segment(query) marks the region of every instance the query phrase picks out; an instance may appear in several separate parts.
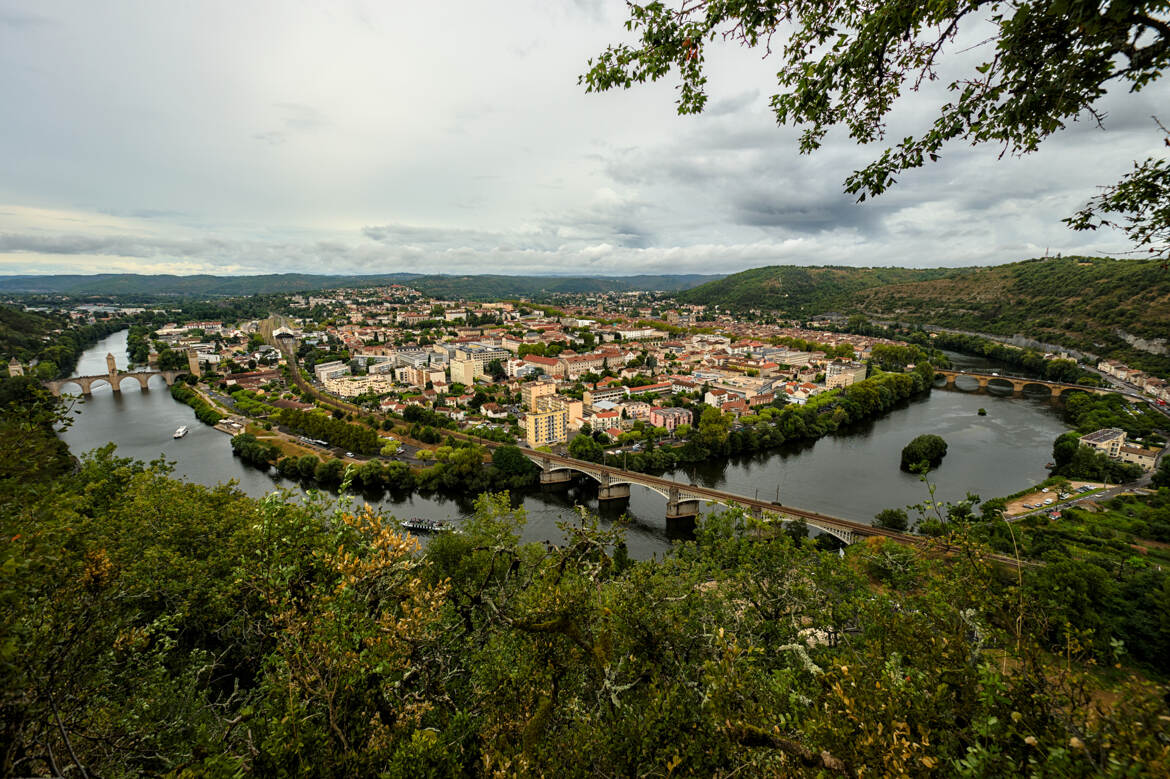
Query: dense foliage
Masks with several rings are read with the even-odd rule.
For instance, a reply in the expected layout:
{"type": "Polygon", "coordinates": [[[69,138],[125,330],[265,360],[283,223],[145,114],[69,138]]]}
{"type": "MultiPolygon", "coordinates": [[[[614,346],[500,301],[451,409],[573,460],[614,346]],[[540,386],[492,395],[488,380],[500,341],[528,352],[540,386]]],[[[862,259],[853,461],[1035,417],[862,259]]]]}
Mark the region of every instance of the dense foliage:
{"type": "Polygon", "coordinates": [[[1024,374],[1054,382],[1077,383],[1096,386],[1102,383],[1094,374],[1080,368],[1075,360],[1059,358],[1046,359],[1043,353],[1034,349],[1021,348],[975,335],[942,331],[934,334],[929,339],[933,346],[1004,363],[1024,374]]]}
{"type": "Polygon", "coordinates": [[[198,420],[209,425],[215,425],[225,417],[213,407],[196,391],[183,381],[176,381],[169,390],[173,398],[189,406],[195,411],[195,415],[198,420]]]}
{"type": "MultiPolygon", "coordinates": [[[[679,294],[680,300],[737,310],[762,310],[803,317],[831,311],[864,313],[870,318],[910,324],[930,324],[979,333],[1010,337],[1017,334],[1101,356],[1112,357],[1157,375],[1170,376],[1170,356],[1138,348],[1136,339],[1159,339],[1170,330],[1170,277],[1159,262],[1090,257],[1058,257],[1037,259],[985,268],[920,271],[885,269],[777,266],[748,270],[679,294]]],[[[1086,376],[1067,364],[1042,365],[1035,354],[983,343],[986,339],[959,334],[942,333],[922,343],[1000,359],[1048,379],[1077,382],[1086,376]]]]}
{"type": "MultiPolygon", "coordinates": [[[[826,555],[788,533],[768,534],[737,510],[710,519],[662,561],[631,562],[618,527],[604,530],[588,518],[565,524],[563,537],[546,545],[520,544],[524,515],[504,497],[483,496],[460,533],[434,538],[424,551],[371,509],[319,501],[251,500],[229,486],[211,489],[172,480],[161,462],[147,467],[98,450],[72,473],[56,448],[28,449],[36,467],[0,473],[0,603],[0,706],[5,714],[0,767],[2,775],[311,775],[315,776],[622,775],[774,776],[800,773],[1083,776],[1164,774],[1164,689],[1117,672],[1106,678],[1092,666],[1100,647],[1079,642],[1098,607],[1114,608],[1139,586],[1163,593],[1154,569],[1098,596],[1057,564],[1048,579],[1007,575],[970,554],[943,556],[877,542],[826,555]]],[[[52,439],[53,406],[30,385],[1,395],[22,405],[0,416],[0,435],[52,439]],[[40,426],[26,427],[36,404],[45,404],[40,426]]],[[[1157,625],[1109,618],[1109,635],[1146,654],[1161,640],[1157,625]]],[[[523,468],[517,457],[496,454],[497,467],[523,468]]]]}
{"type": "Polygon", "coordinates": [[[231,440],[231,446],[234,454],[252,465],[265,470],[279,458],[280,452],[275,445],[258,440],[254,434],[244,433],[233,436],[231,440]]]}
{"type": "Polygon", "coordinates": [[[288,427],[295,432],[313,439],[324,440],[330,444],[358,453],[371,455],[379,453],[381,445],[376,431],[364,425],[352,424],[329,416],[321,412],[292,409],[280,409],[273,417],[277,422],[288,427]]]}
{"type": "Polygon", "coordinates": [[[1027,580],[1028,594],[1047,616],[1046,635],[1053,646],[1074,645],[1089,651],[1105,666],[1123,660],[1137,662],[1163,678],[1170,673],[1170,621],[1166,617],[1170,603],[1170,491],[1164,490],[1151,497],[1125,496],[1109,500],[1103,508],[1066,507],[1058,520],[1038,514],[1013,523],[1014,535],[1000,522],[985,525],[980,532],[1000,551],[1047,563],[1035,569],[1027,580]]]}
{"type": "Polygon", "coordinates": [[[947,445],[944,439],[937,435],[931,434],[924,434],[915,437],[901,451],[900,465],[901,469],[907,471],[923,469],[930,469],[938,466],[947,452],[947,445]]]}
{"type": "Polygon", "coordinates": [[[0,305],[0,355],[5,366],[11,358],[27,366],[36,361],[35,367],[30,368],[30,372],[43,381],[66,377],[72,373],[84,350],[103,338],[125,327],[124,323],[116,321],[104,321],[91,324],[78,324],[59,313],[48,314],[24,311],[12,306],[0,305]]]}
{"type": "Polygon", "coordinates": [[[1065,398],[1063,414],[1066,422],[1080,432],[1085,433],[1104,428],[1118,428],[1123,430],[1132,438],[1143,438],[1167,427],[1167,418],[1144,403],[1132,403],[1126,397],[1114,393],[1103,395],[1075,392],[1065,398]]]}
{"type": "Polygon", "coordinates": [[[936,325],[1008,337],[1021,333],[1035,339],[1121,360],[1135,368],[1170,377],[1170,357],[1137,348],[1125,338],[1163,339],[1170,330],[1170,276],[1159,262],[1092,257],[1059,257],[1039,259],[961,272],[936,280],[868,289],[858,294],[854,306],[876,318],[936,325]]]}

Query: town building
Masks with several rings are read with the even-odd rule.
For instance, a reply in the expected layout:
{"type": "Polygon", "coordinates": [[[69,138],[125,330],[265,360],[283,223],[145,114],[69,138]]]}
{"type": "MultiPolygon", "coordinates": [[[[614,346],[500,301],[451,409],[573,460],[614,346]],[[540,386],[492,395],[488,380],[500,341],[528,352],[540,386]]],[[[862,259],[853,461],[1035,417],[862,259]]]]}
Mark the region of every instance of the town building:
{"type": "Polygon", "coordinates": [[[583,392],[583,400],[586,408],[593,409],[600,401],[616,401],[624,399],[627,395],[625,386],[611,386],[589,390],[583,392]]]}
{"type": "Polygon", "coordinates": [[[324,383],[326,380],[338,378],[350,374],[350,368],[348,363],[339,360],[319,364],[314,367],[314,373],[318,381],[324,383]]]}
{"type": "Polygon", "coordinates": [[[535,410],[537,400],[542,397],[553,395],[556,393],[556,383],[552,381],[535,381],[524,384],[521,390],[522,402],[526,410],[535,410]]]}
{"type": "Polygon", "coordinates": [[[462,359],[456,358],[450,362],[450,374],[452,382],[468,385],[474,383],[475,379],[485,375],[485,365],[482,361],[474,359],[462,359]]]}
{"type": "Polygon", "coordinates": [[[1080,437],[1080,443],[1104,453],[1111,458],[1119,458],[1122,448],[1126,442],[1126,433],[1122,430],[1115,428],[1107,428],[1098,430],[1080,437]]]}
{"type": "Polygon", "coordinates": [[[693,415],[690,410],[681,408],[657,408],[650,409],[649,422],[656,427],[661,427],[673,432],[679,425],[692,425],[693,415]]]}
{"type": "Polygon", "coordinates": [[[835,361],[828,364],[826,371],[825,386],[829,388],[847,387],[866,379],[867,368],[865,364],[847,363],[835,361]]]}
{"type": "Polygon", "coordinates": [[[569,417],[569,411],[564,404],[551,402],[557,396],[546,396],[538,399],[538,410],[526,412],[525,419],[526,438],[530,447],[537,447],[566,442],[569,417]]]}
{"type": "Polygon", "coordinates": [[[1118,459],[1123,462],[1137,465],[1147,472],[1152,471],[1156,464],[1159,451],[1154,449],[1130,445],[1121,445],[1119,452],[1118,459]]]}

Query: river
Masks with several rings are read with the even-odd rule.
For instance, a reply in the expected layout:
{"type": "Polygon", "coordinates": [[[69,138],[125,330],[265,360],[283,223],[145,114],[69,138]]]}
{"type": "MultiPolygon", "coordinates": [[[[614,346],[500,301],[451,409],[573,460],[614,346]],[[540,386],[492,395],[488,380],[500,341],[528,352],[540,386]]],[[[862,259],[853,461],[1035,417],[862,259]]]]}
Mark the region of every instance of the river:
{"type": "MultiPolygon", "coordinates": [[[[707,463],[666,476],[770,500],[866,523],[881,509],[919,503],[929,496],[919,477],[899,471],[899,451],[913,437],[926,432],[941,435],[950,447],[942,465],[930,474],[940,500],[959,500],[969,491],[986,498],[1009,494],[1044,479],[1054,438],[1067,429],[1060,419],[1058,404],[1046,398],[1020,397],[937,389],[927,397],[906,403],[880,418],[810,444],[788,447],[776,452],[707,463]]],[[[261,472],[233,457],[228,436],[195,420],[190,408],[172,399],[161,377],[155,377],[144,393],[135,379],[124,380],[119,394],[103,384],[75,408],[75,421],[62,437],[76,455],[114,441],[119,455],[147,461],[162,457],[172,462],[177,477],[209,485],[234,480],[243,492],[258,498],[280,487],[302,494],[300,484],[261,472]],[[191,430],[185,438],[172,439],[173,431],[185,423],[191,430]]],[[[602,506],[600,514],[607,522],[629,512],[627,540],[631,555],[643,559],[666,551],[672,542],[666,531],[664,498],[644,488],[632,487],[629,503],[602,506]]],[[[523,538],[532,541],[560,540],[559,520],[572,520],[577,503],[597,512],[596,488],[588,479],[567,486],[534,492],[519,499],[529,515],[523,538]]],[[[471,512],[471,498],[415,495],[404,497],[366,496],[396,517],[458,518],[471,512]]],[[[120,366],[126,366],[126,330],[104,339],[83,354],[74,375],[106,374],[106,352],[113,352],[120,366]]],[[[981,358],[951,355],[957,367],[969,370],[1003,370],[1001,366],[981,358]]]]}

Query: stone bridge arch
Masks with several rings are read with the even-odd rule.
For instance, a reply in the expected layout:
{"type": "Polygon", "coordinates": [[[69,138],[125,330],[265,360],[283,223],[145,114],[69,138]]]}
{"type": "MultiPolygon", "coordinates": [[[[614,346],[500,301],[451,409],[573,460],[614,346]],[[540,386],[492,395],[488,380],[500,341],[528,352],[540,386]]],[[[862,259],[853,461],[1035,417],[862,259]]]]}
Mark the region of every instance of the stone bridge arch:
{"type": "Polygon", "coordinates": [[[992,377],[980,381],[980,386],[988,391],[994,390],[998,393],[1014,394],[1020,392],[1021,387],[1021,383],[1014,380],[1002,377],[992,377]]]}

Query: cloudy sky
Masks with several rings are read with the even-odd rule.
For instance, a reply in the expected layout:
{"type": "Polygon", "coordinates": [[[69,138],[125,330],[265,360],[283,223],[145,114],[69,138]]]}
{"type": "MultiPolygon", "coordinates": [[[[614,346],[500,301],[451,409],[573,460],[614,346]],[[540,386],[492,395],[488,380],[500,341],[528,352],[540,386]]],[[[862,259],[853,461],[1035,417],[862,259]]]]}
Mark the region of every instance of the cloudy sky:
{"type": "MultiPolygon", "coordinates": [[[[1027,158],[997,160],[997,149],[954,147],[936,166],[904,176],[895,191],[860,206],[842,192],[843,178],[881,151],[835,135],[811,158],[797,155],[794,130],[777,128],[767,106],[775,65],[735,46],[710,51],[710,108],[699,118],[675,115],[673,80],[623,93],[587,95],[576,82],[588,59],[624,35],[625,5],[619,0],[445,0],[433,3],[248,1],[184,3],[0,0],[0,274],[130,272],[183,274],[449,272],[569,274],[726,273],[767,264],[952,266],[1001,263],[1054,252],[1117,253],[1127,248],[1119,235],[1072,233],[1060,223],[1101,185],[1117,180],[1135,159],[1159,152],[1152,114],[1170,103],[1170,83],[1109,99],[1107,131],[1081,122],[1027,158]]],[[[892,129],[895,138],[926,127],[945,94],[926,92],[905,98],[892,129]]]]}

